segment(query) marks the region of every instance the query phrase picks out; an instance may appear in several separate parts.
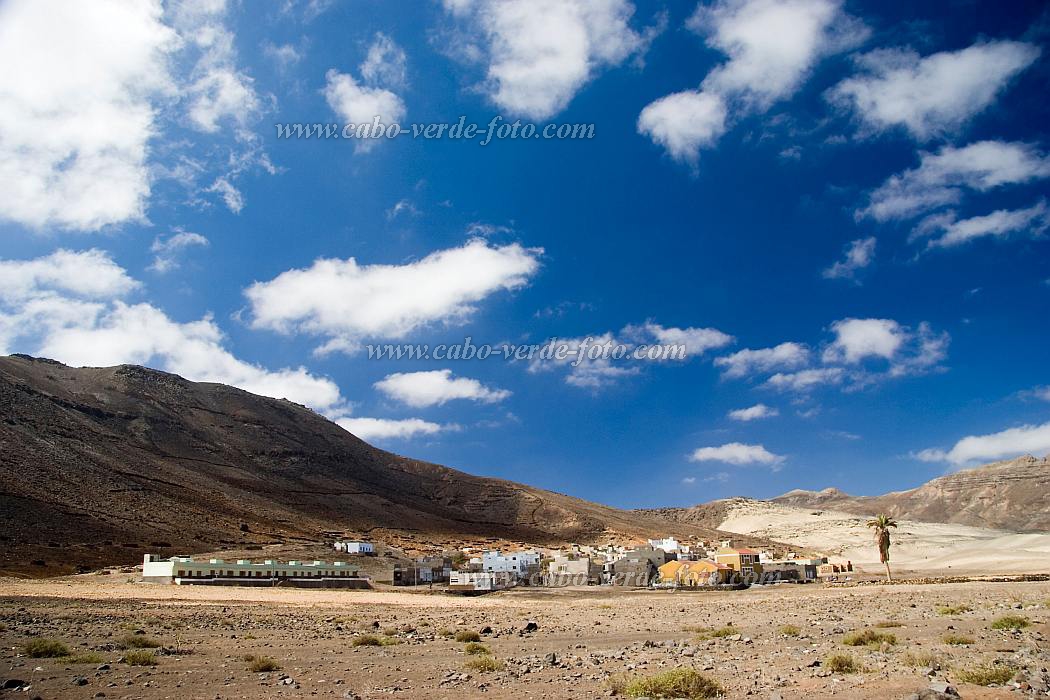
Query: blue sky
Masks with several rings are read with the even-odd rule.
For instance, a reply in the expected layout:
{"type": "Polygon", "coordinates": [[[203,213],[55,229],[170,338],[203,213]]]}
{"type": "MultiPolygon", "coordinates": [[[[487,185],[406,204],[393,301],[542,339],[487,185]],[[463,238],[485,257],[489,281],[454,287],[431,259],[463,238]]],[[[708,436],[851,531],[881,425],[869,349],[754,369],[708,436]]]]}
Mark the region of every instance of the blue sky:
{"type": "Polygon", "coordinates": [[[914,3],[742,0],[706,3],[449,0],[443,2],[85,3],[57,12],[45,2],[7,1],[0,9],[0,204],[0,351],[46,355],[76,365],[142,364],[304,403],[378,445],[395,452],[625,507],[689,504],[731,495],[771,496],[798,487],[869,493],[911,487],[951,470],[1021,454],[1050,452],[1048,184],[1050,180],[1049,16],[1041,3],[914,3]],[[685,342],[686,360],[580,362],[369,360],[368,344],[458,342],[468,335],[475,344],[599,338],[626,344],[685,342]],[[351,123],[377,116],[404,124],[513,122],[595,125],[592,139],[380,139],[277,139],[276,123],[351,123]]]}

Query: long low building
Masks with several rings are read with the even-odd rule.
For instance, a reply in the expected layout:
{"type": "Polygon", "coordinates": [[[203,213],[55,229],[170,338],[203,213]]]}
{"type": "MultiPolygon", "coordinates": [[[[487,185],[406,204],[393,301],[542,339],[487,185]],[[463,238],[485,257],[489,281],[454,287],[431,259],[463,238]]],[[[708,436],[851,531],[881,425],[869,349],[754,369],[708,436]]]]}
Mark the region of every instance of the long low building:
{"type": "Polygon", "coordinates": [[[229,562],[219,559],[196,561],[189,557],[173,557],[169,559],[154,559],[153,555],[145,554],[143,562],[143,580],[149,582],[182,585],[227,585],[260,586],[287,585],[324,588],[369,588],[369,578],[359,576],[357,568],[344,562],[327,562],[316,560],[312,562],[290,561],[285,564],[272,559],[259,562],[244,560],[229,562]]]}

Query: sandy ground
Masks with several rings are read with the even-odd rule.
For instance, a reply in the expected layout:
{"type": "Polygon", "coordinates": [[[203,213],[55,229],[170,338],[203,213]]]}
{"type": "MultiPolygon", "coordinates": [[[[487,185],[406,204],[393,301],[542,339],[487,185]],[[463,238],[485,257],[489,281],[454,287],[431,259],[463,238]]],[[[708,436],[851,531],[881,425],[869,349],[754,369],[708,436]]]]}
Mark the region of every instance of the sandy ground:
{"type": "MultiPolygon", "coordinates": [[[[937,524],[902,520],[892,534],[891,562],[898,570],[945,575],[984,573],[1041,573],[1050,568],[1050,534],[1020,534],[1006,531],[949,524],[937,524]]],[[[867,519],[854,514],[799,508],[761,501],[736,502],[719,528],[729,532],[761,536],[805,549],[827,552],[837,560],[850,560],[864,571],[879,572],[882,568],[872,543],[872,532],[865,524],[867,519]]]]}
{"type": "MultiPolygon", "coordinates": [[[[2,696],[54,698],[464,698],[595,698],[609,695],[609,678],[623,673],[647,675],[681,666],[695,668],[721,683],[729,698],[903,698],[931,683],[926,669],[909,665],[910,655],[933,653],[936,679],[957,680],[958,671],[989,660],[1011,665],[1038,687],[1050,662],[1050,583],[964,584],[824,587],[817,584],[759,587],[737,592],[614,591],[606,588],[522,589],[476,598],[398,591],[317,591],[166,586],[136,583],[133,576],[114,574],[34,581],[0,579],[0,641],[4,678],[30,682],[29,692],[0,692],[2,696]],[[464,644],[444,635],[461,629],[481,632],[482,643],[504,667],[497,671],[470,670],[464,644]],[[896,634],[897,643],[879,648],[846,647],[843,635],[885,620],[900,625],[877,631],[896,634]],[[81,661],[25,657],[22,646],[34,636],[62,640],[74,655],[96,654],[81,661]],[[156,667],[131,666],[121,661],[125,636],[156,640],[156,667]],[[832,675],[821,663],[832,653],[849,653],[863,671],[832,675]],[[1007,613],[1026,616],[1033,624],[1019,633],[991,630],[991,621],[1007,613]],[[252,673],[244,655],[270,657],[281,666],[278,672],[252,673]],[[707,639],[695,630],[732,624],[740,636],[707,639]],[[353,646],[352,641],[365,633],[398,641],[392,646],[353,646]],[[969,646],[949,646],[941,640],[949,631],[973,638],[969,646]],[[783,624],[797,625],[800,636],[786,636],[779,631],[783,624]],[[969,607],[949,615],[938,614],[942,605],[969,607]],[[530,619],[539,626],[535,632],[521,632],[530,619]]],[[[1029,697],[1024,691],[957,684],[963,698],[1029,697]]]]}

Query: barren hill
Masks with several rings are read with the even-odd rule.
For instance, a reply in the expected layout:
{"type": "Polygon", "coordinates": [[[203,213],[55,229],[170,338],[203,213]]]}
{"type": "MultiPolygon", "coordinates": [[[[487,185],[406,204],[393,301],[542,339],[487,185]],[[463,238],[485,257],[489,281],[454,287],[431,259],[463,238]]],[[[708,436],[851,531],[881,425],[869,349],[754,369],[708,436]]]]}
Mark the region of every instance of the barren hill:
{"type": "Polygon", "coordinates": [[[473,476],[446,467],[407,458],[372,447],[311,410],[288,401],[261,397],[225,385],[191,382],[174,375],[136,366],[76,369],[48,360],[11,355],[0,360],[0,572],[56,573],[82,566],[135,561],[144,551],[190,553],[276,542],[316,543],[332,533],[403,534],[419,543],[450,543],[465,539],[496,538],[540,544],[634,539],[668,534],[712,538],[723,536],[704,527],[616,509],[507,481],[473,476]]]}
{"type": "Polygon", "coordinates": [[[822,508],[866,515],[885,512],[898,518],[927,522],[950,523],[1023,532],[1050,532],[1050,460],[1026,456],[1015,459],[959,471],[933,480],[915,489],[871,497],[854,497],[832,488],[817,492],[800,490],[792,491],[772,500],[777,503],[806,508],[822,508]]]}

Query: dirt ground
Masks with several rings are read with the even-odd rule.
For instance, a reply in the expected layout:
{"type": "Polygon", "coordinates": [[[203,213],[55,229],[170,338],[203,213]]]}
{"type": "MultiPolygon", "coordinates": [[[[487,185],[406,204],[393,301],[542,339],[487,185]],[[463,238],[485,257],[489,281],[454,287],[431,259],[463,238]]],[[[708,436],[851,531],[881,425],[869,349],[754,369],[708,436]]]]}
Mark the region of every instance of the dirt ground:
{"type": "Polygon", "coordinates": [[[610,696],[609,678],[620,674],[649,675],[681,666],[693,668],[720,682],[729,698],[904,698],[940,679],[954,683],[963,698],[1044,697],[1050,656],[1050,583],[967,583],[829,588],[818,584],[759,587],[737,592],[620,591],[603,588],[565,589],[522,589],[476,598],[402,591],[324,591],[172,586],[139,583],[129,573],[40,580],[0,579],[0,641],[4,681],[25,681],[29,691],[0,691],[0,697],[81,698],[464,698],[593,698],[610,696]],[[991,662],[1016,667],[1016,683],[989,688],[958,682],[960,671],[991,662]],[[502,670],[477,671],[467,665],[486,654],[466,655],[466,646],[446,634],[474,630],[502,670]],[[30,658],[23,645],[37,637],[61,640],[72,654],[63,658],[30,658]],[[842,644],[845,634],[867,628],[897,637],[894,644],[852,647],[842,644]],[[154,667],[125,664],[127,637],[138,644],[156,642],[154,667]],[[830,673],[825,658],[836,653],[850,654],[861,670],[851,673],[830,673]],[[1019,631],[992,630],[992,622],[1007,614],[1027,617],[1031,625],[1019,631]],[[246,656],[272,658],[280,670],[254,673],[246,656]],[[397,642],[386,646],[353,646],[363,634],[397,642]],[[972,645],[949,645],[942,640],[949,633],[970,638],[972,645]],[[732,626],[725,637],[712,637],[710,630],[732,626]],[[523,632],[530,620],[536,622],[536,631],[523,632]]]}

